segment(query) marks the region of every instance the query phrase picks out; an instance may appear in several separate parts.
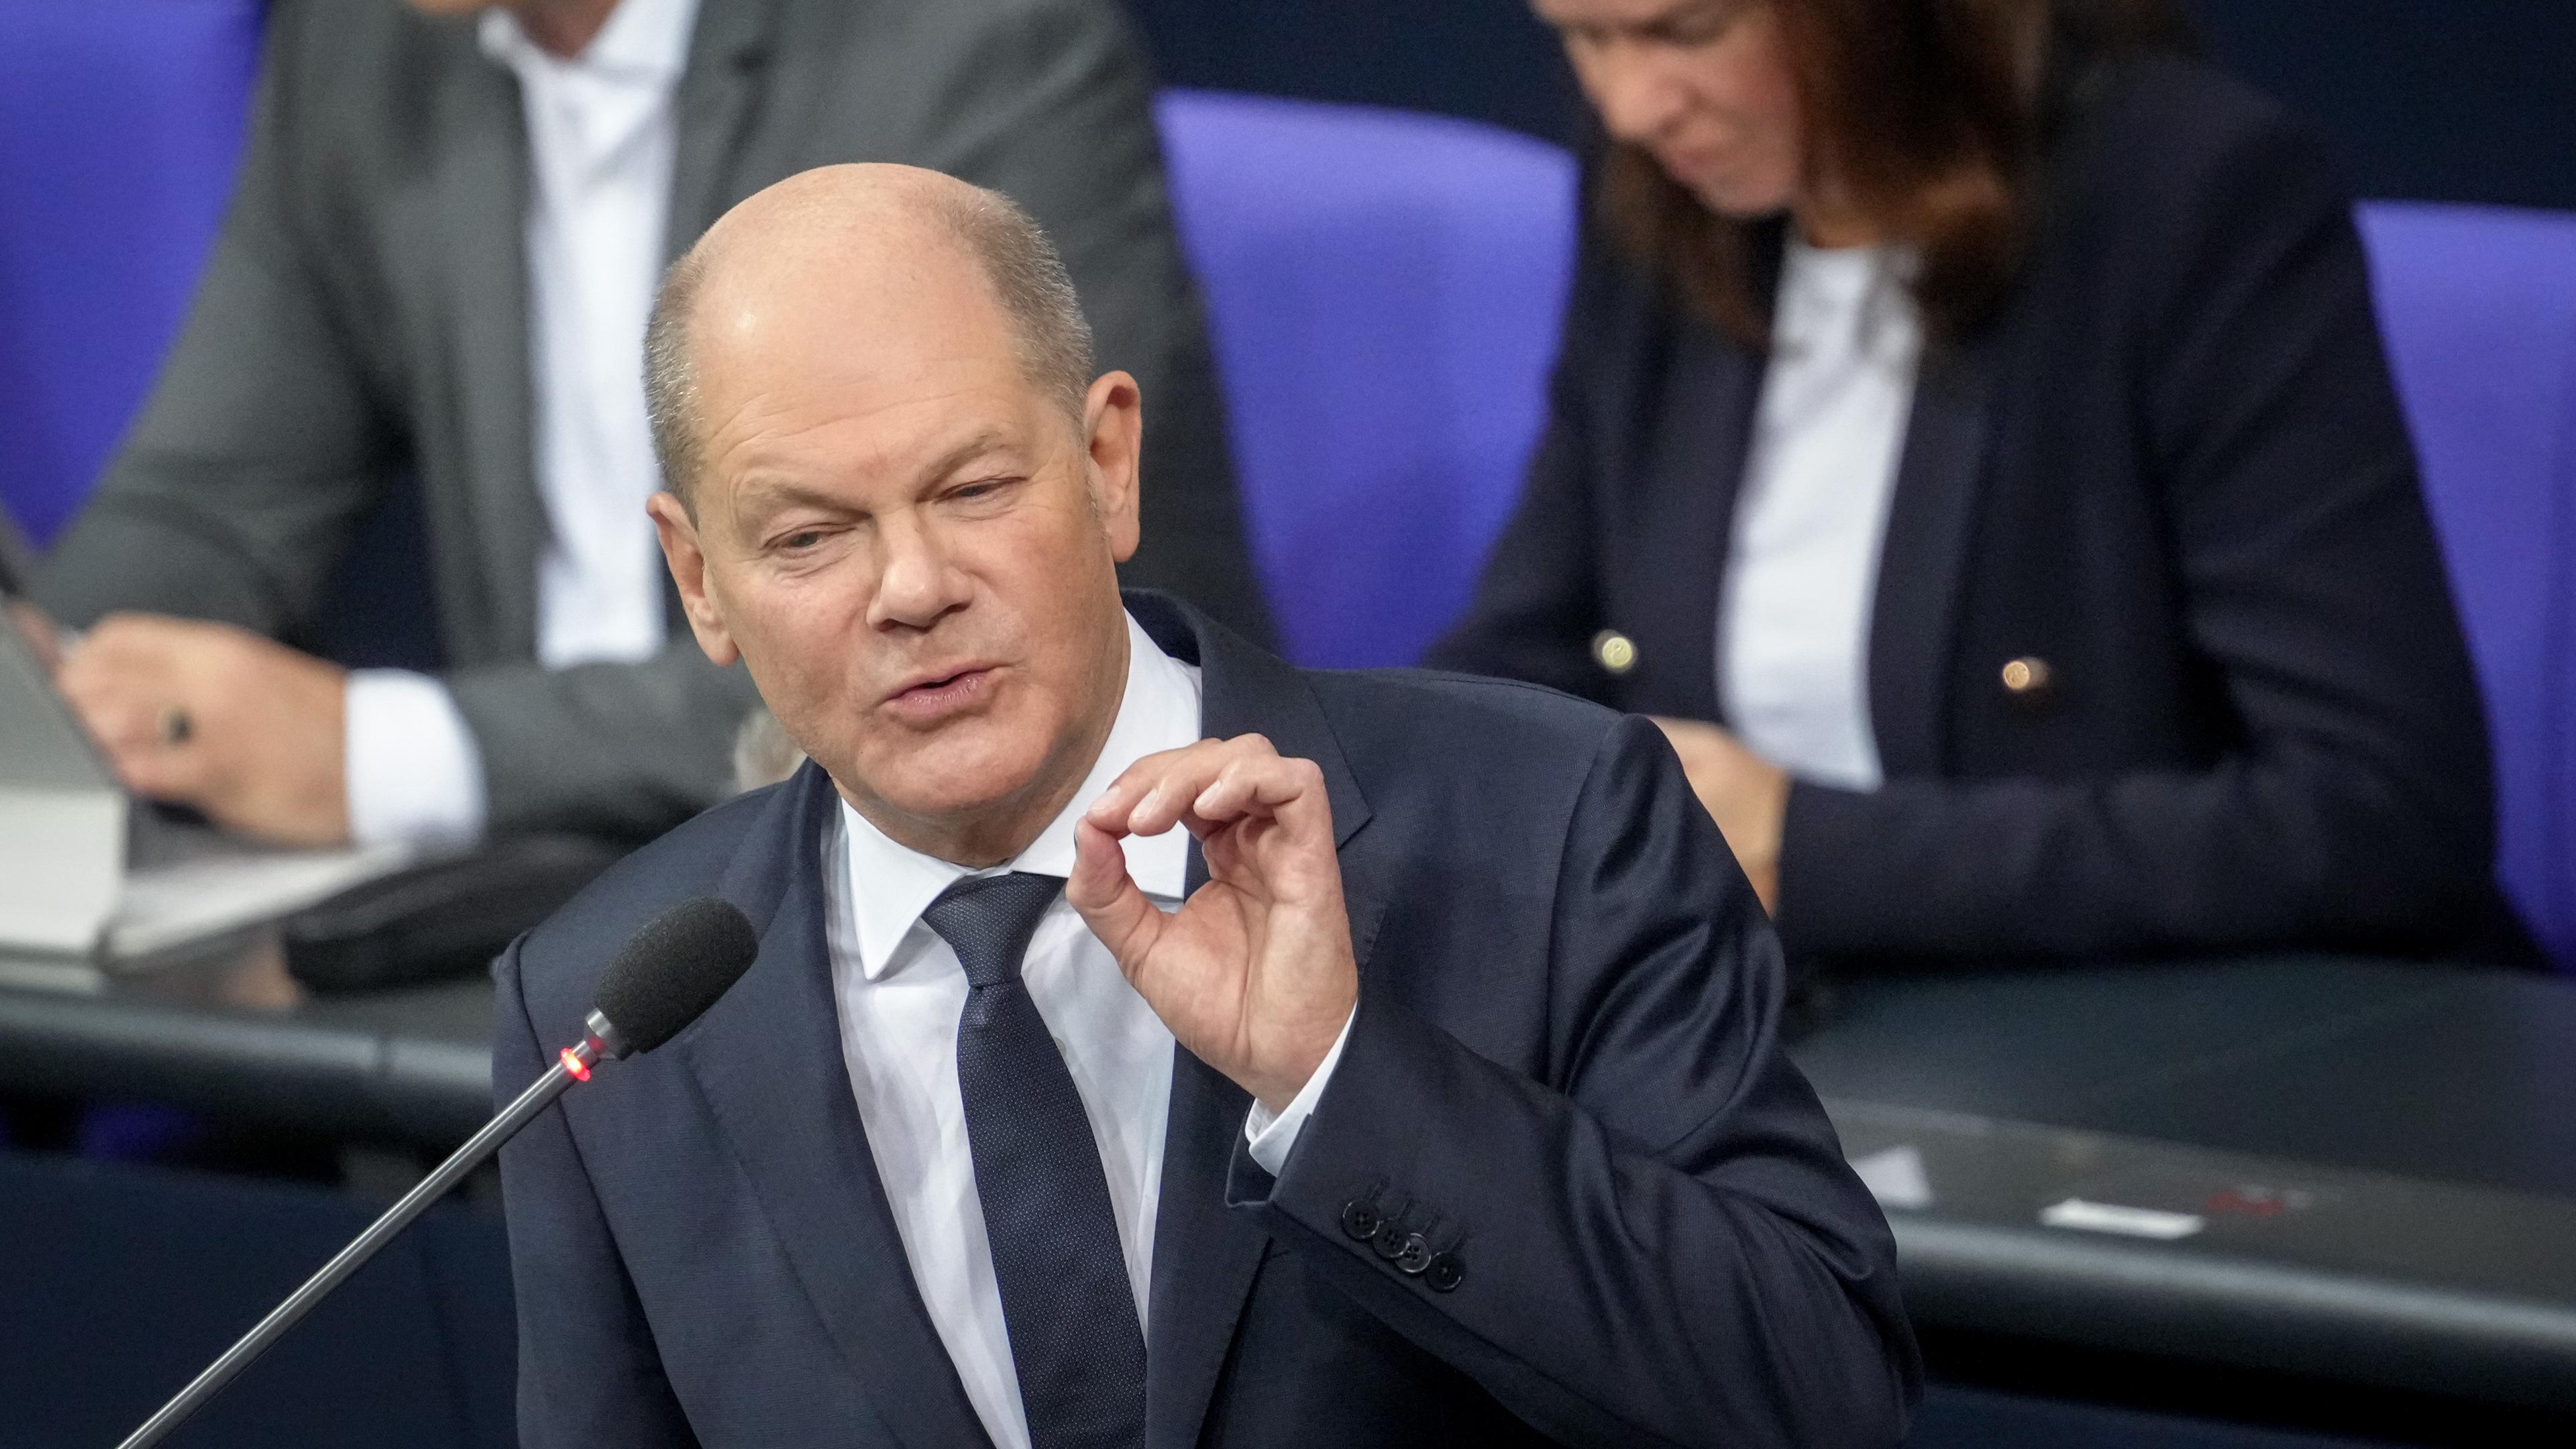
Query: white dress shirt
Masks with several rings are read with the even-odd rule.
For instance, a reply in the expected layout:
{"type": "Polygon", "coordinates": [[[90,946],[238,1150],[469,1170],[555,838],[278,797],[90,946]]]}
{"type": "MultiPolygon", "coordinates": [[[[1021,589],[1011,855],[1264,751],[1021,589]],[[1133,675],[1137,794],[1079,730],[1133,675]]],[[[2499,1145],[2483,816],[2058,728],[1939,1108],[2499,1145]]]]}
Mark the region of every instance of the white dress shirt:
{"type": "MultiPolygon", "coordinates": [[[[970,987],[956,954],[920,917],[947,886],[968,875],[1023,871],[1065,877],[1073,868],[1075,826],[1081,815],[1135,760],[1200,739],[1200,671],[1166,656],[1130,618],[1128,676],[1117,718],[1093,768],[1066,808],[1017,858],[983,873],[897,845],[844,802],[840,825],[823,846],[827,936],[845,1060],[870,1149],[921,1297],[978,1415],[999,1449],[1027,1449],[1030,1440],[975,1180],[956,1062],[957,1030],[970,987]]],[[[1061,895],[1042,918],[1024,958],[1021,979],[1064,1056],[1098,1148],[1141,1327],[1146,1319],[1175,1046],[1172,1035],[1061,895]]],[[[1189,835],[1178,827],[1160,836],[1123,841],[1130,875],[1158,907],[1176,910],[1185,894],[1189,835]]],[[[1339,1042],[1295,1102],[1273,1122],[1258,1110],[1246,1126],[1256,1160],[1275,1173],[1339,1058],[1339,1042]]]]}
{"type": "Polygon", "coordinates": [[[1773,343],[1735,514],[1718,633],[1718,676],[1728,717],[1747,747],[1795,776],[1845,788],[1876,789],[1882,779],[1868,693],[1869,639],[1878,568],[1921,351],[1920,318],[1902,281],[1903,255],[1881,248],[1818,250],[1793,237],[1787,247],[1775,311],[1773,343]]]}
{"type": "MultiPolygon", "coordinates": [[[[621,0],[593,41],[576,58],[557,58],[530,41],[512,14],[496,7],[480,20],[480,46],[518,78],[530,155],[530,204],[526,215],[535,477],[550,529],[537,566],[538,658],[549,667],[649,658],[666,641],[661,560],[643,504],[661,484],[650,441],[640,376],[643,333],[661,267],[676,142],[673,96],[684,66],[699,0],[621,0]]],[[[353,836],[360,842],[462,843],[479,835],[487,812],[478,751],[448,690],[432,678],[399,671],[360,671],[349,682],[346,775],[353,836]]]]}

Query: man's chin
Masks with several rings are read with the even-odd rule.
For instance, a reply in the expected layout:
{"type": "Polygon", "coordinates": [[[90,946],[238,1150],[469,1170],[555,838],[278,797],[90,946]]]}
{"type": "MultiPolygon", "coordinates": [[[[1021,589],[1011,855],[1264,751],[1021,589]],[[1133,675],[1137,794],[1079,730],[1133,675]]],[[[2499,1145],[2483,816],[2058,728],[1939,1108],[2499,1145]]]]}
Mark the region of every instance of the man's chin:
{"type": "Polygon", "coordinates": [[[998,731],[978,727],[983,721],[965,721],[905,747],[865,761],[856,772],[857,794],[880,801],[892,815],[931,829],[982,822],[1026,799],[1044,765],[1044,752],[1012,747],[1017,741],[994,738],[998,731]]]}

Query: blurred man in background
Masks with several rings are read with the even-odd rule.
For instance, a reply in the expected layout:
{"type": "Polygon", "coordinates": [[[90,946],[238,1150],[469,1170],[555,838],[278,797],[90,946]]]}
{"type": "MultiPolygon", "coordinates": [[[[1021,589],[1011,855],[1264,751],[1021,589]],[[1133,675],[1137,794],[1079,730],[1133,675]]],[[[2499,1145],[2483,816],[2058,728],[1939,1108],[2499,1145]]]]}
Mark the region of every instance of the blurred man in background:
{"type": "Polygon", "coordinates": [[[93,501],[52,552],[40,592],[61,623],[88,628],[60,669],[65,691],[132,786],[253,836],[298,843],[455,842],[531,828],[645,837],[699,809],[727,788],[731,738],[756,700],[747,680],[679,641],[644,502],[658,487],[637,367],[657,273],[729,205],[774,180],[827,161],[896,160],[942,169],[1013,195],[1059,238],[1109,364],[1137,373],[1160,402],[1150,438],[1163,487],[1129,580],[1181,592],[1257,638],[1267,627],[1242,535],[1200,311],[1172,232],[1141,58],[1113,7],[1093,0],[423,0],[338,6],[285,0],[273,7],[262,91],[240,187],[184,333],[93,501]],[[277,641],[309,637],[357,521],[406,479],[420,488],[445,675],[343,669],[277,641]]]}

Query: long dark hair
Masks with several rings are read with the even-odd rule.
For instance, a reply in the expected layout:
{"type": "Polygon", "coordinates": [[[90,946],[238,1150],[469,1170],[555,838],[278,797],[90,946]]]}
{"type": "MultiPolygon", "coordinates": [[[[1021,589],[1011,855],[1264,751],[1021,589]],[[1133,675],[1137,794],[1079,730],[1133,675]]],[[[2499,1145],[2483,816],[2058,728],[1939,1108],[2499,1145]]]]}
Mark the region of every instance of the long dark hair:
{"type": "MultiPolygon", "coordinates": [[[[2197,40],[2173,0],[1771,0],[1800,97],[1811,168],[1828,170],[1847,198],[1887,239],[1914,247],[1921,258],[1910,285],[1930,336],[1947,339],[1974,329],[2010,283],[2028,225],[2042,149],[2080,73],[2112,55],[2142,49],[2195,50],[2197,40]]],[[[1613,144],[1600,167],[1595,203],[1613,238],[1669,277],[1692,308],[1746,343],[1768,339],[1769,223],[1716,215],[1637,147],[1613,144]]]]}

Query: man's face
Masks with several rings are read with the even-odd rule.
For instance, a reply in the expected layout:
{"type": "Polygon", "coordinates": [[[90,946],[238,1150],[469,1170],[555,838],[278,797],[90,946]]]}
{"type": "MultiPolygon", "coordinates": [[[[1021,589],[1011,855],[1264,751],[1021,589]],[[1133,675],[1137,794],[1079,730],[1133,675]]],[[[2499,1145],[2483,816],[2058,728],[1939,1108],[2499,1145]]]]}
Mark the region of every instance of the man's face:
{"type": "Polygon", "coordinates": [[[1539,17],[1557,29],[1584,90],[1612,136],[1650,153],[1666,173],[1713,211],[1738,218],[1765,215],[1795,204],[1803,179],[1803,127],[1796,84],[1769,0],[1533,0],[1539,17]]]}
{"type": "Polygon", "coordinates": [[[693,327],[704,444],[693,525],[666,494],[654,513],[701,643],[721,664],[738,652],[773,712],[866,817],[900,841],[936,853],[1006,855],[1063,803],[1104,740],[1124,684],[1125,636],[1114,566],[1135,548],[1138,401],[1132,380],[1116,372],[1093,384],[1081,424],[1023,374],[1004,315],[971,263],[947,245],[927,242],[868,260],[710,286],[693,327]]]}

